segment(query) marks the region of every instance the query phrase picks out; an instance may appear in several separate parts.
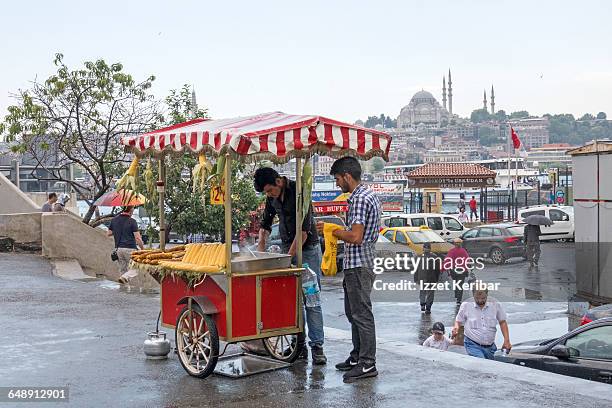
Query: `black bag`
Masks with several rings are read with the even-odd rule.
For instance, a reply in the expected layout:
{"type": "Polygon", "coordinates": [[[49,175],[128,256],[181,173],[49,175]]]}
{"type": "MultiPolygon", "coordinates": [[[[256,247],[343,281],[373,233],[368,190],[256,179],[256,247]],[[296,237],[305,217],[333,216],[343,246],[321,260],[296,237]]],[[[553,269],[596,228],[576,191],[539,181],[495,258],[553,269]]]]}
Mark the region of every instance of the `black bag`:
{"type": "Polygon", "coordinates": [[[117,252],[117,248],[115,248],[111,253],[111,260],[113,261],[117,261],[119,258],[117,252]]]}

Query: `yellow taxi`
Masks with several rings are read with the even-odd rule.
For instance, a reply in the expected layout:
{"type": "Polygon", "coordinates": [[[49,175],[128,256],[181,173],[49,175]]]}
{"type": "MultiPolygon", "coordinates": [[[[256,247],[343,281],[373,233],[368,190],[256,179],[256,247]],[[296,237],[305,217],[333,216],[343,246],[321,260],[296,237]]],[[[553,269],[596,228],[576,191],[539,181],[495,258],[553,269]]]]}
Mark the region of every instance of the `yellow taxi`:
{"type": "Polygon", "coordinates": [[[445,241],[436,233],[427,226],[423,226],[419,227],[390,227],[382,229],[380,233],[382,235],[386,238],[395,243],[406,245],[418,255],[423,254],[423,244],[427,242],[431,243],[432,252],[441,255],[446,255],[453,245],[445,241]]]}

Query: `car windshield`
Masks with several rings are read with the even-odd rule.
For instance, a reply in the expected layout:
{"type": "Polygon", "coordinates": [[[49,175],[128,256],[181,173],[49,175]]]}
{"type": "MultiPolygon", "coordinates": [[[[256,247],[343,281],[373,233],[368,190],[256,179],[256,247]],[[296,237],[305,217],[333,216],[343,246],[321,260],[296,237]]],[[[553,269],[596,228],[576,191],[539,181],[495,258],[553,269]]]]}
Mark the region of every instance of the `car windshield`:
{"type": "Polygon", "coordinates": [[[441,237],[432,231],[415,231],[413,232],[406,232],[411,241],[416,244],[420,244],[428,242],[438,242],[442,243],[445,242],[441,237]]]}

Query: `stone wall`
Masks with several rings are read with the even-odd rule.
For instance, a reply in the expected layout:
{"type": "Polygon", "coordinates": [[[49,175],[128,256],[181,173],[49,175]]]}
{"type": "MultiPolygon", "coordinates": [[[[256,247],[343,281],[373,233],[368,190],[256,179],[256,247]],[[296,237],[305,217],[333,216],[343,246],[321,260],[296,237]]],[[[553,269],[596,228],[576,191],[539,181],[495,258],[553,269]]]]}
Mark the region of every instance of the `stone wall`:
{"type": "Polygon", "coordinates": [[[41,212],[36,212],[34,213],[8,214],[0,214],[0,236],[5,236],[10,238],[17,242],[29,243],[34,242],[41,243],[41,212]]]}
{"type": "Polygon", "coordinates": [[[50,258],[72,258],[78,261],[86,273],[92,275],[97,274],[104,275],[112,279],[116,279],[120,276],[117,262],[111,262],[110,254],[114,248],[114,242],[112,237],[108,237],[104,231],[89,226],[81,222],[79,218],[69,214],[51,214],[43,213],[42,218],[42,247],[43,255],[50,258]]]}
{"type": "Polygon", "coordinates": [[[0,173],[0,214],[7,214],[20,213],[18,214],[40,211],[40,207],[8,179],[4,174],[0,173]]]}

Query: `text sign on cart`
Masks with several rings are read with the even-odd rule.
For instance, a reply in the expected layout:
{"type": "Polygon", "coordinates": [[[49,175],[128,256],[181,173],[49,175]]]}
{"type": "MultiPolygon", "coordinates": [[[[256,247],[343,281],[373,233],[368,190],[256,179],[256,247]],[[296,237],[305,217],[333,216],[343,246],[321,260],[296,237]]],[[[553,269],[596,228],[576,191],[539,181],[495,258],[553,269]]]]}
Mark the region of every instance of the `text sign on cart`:
{"type": "Polygon", "coordinates": [[[210,194],[210,203],[213,205],[223,205],[224,203],[224,191],[222,187],[216,185],[211,187],[210,194]]]}

